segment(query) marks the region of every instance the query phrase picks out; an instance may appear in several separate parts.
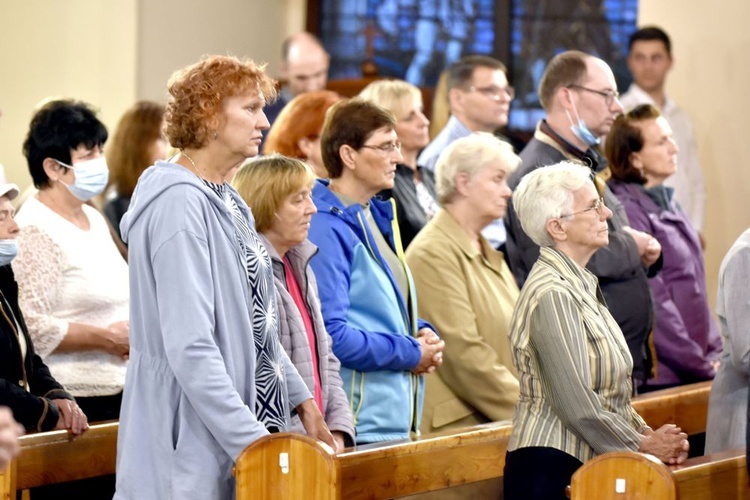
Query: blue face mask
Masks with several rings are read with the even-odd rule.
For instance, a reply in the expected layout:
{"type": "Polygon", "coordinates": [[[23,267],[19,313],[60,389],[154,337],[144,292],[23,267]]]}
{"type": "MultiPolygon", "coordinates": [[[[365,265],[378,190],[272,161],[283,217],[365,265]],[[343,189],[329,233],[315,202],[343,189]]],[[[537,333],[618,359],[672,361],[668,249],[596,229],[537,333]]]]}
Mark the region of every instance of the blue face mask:
{"type": "Polygon", "coordinates": [[[4,266],[10,264],[17,254],[18,250],[17,239],[0,239],[0,266],[4,266]]]}
{"type": "Polygon", "coordinates": [[[589,147],[599,146],[600,142],[600,138],[596,137],[588,128],[584,121],[579,117],[577,125],[573,120],[566,109],[566,114],[568,117],[571,124],[571,130],[578,139],[589,147]]]}
{"type": "Polygon", "coordinates": [[[74,185],[65,185],[74,196],[80,200],[85,202],[102,193],[108,183],[109,173],[105,157],[101,156],[97,158],[78,163],[72,166],[56,160],[58,164],[66,168],[73,170],[75,177],[74,185]]]}

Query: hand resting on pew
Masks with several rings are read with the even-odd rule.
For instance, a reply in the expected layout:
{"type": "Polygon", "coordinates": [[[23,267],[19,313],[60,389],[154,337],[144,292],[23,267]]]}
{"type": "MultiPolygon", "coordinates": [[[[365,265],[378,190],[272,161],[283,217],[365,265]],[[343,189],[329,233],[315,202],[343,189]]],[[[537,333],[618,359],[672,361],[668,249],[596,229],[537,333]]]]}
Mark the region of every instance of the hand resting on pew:
{"type": "Polygon", "coordinates": [[[58,422],[55,429],[62,430],[67,430],[74,436],[79,436],[89,428],[87,417],[78,405],[74,402],[67,399],[54,399],[50,401],[57,407],[59,414],[58,422]]]}
{"type": "Polygon", "coordinates": [[[336,452],[343,450],[334,439],[319,409],[312,398],[306,400],[296,407],[298,414],[307,434],[313,438],[321,441],[329,446],[336,452]]]}
{"type": "Polygon", "coordinates": [[[11,461],[18,453],[20,449],[19,444],[19,437],[24,434],[23,427],[15,421],[10,410],[6,407],[0,407],[0,472],[4,471],[11,461]]]}
{"type": "Polygon", "coordinates": [[[689,444],[686,434],[680,428],[673,424],[666,424],[655,431],[649,427],[646,427],[642,435],[639,451],[653,455],[665,463],[672,465],[681,464],[688,458],[689,444]]]}

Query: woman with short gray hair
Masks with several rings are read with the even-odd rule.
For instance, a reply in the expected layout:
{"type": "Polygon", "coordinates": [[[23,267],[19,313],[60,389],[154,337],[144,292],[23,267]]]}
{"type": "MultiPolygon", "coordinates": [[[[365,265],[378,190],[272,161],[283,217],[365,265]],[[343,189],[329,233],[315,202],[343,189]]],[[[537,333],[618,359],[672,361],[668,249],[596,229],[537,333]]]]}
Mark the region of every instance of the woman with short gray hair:
{"type": "MultiPolygon", "coordinates": [[[[504,216],[511,193],[506,181],[509,174],[521,162],[510,146],[490,134],[474,134],[455,141],[443,151],[437,162],[436,173],[442,208],[417,236],[407,251],[406,258],[413,275],[421,314],[437,328],[445,342],[443,366],[436,371],[438,376],[426,380],[424,413],[421,428],[424,433],[510,419],[518,398],[519,384],[512,362],[507,338],[513,309],[518,296],[518,289],[502,253],[494,249],[481,232],[487,224],[504,216]]],[[[486,498],[497,497],[499,493],[474,491],[467,497],[486,498]]]]}
{"type": "Polygon", "coordinates": [[[599,454],[619,450],[634,450],[652,454],[668,464],[682,463],[687,457],[688,446],[687,435],[670,423],[654,432],[631,406],[633,361],[622,333],[606,306],[596,277],[585,267],[591,256],[609,241],[607,221],[612,215],[591,180],[589,168],[570,162],[562,162],[530,172],[521,181],[513,197],[513,203],[524,231],[542,248],[523,288],[514,311],[509,335],[514,364],[519,374],[521,396],[513,417],[513,429],[506,457],[504,476],[506,499],[563,499],[573,473],[587,460],[599,454]]]}

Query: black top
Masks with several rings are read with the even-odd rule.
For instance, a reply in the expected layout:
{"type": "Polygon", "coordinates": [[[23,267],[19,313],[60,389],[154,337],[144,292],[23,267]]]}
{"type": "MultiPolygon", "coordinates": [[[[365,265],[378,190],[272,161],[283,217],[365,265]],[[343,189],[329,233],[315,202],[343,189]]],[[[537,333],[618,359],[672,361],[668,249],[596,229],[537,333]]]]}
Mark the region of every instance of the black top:
{"type": "MultiPolygon", "coordinates": [[[[403,249],[406,249],[415,236],[429,222],[419,201],[413,176],[413,170],[406,165],[398,164],[394,181],[394,189],[386,190],[378,194],[381,198],[386,199],[392,197],[396,200],[397,216],[403,249]]],[[[437,199],[434,176],[433,172],[421,167],[417,167],[423,184],[435,200],[437,199]]]]}
{"type": "Polygon", "coordinates": [[[58,422],[59,416],[57,408],[49,402],[53,399],[74,399],[52,376],[48,368],[42,360],[34,351],[24,319],[18,306],[18,287],[11,266],[7,265],[0,267],[0,405],[8,406],[13,412],[15,419],[29,430],[44,431],[53,429],[58,422]],[[18,334],[24,335],[27,347],[26,357],[22,360],[18,334]],[[24,387],[24,381],[29,385],[29,392],[24,387]],[[21,332],[17,330],[16,323],[20,326],[21,332]]]}
{"type": "Polygon", "coordinates": [[[120,223],[123,216],[129,208],[130,201],[130,197],[119,195],[107,203],[104,208],[104,213],[120,239],[122,239],[120,231],[120,223]]]}

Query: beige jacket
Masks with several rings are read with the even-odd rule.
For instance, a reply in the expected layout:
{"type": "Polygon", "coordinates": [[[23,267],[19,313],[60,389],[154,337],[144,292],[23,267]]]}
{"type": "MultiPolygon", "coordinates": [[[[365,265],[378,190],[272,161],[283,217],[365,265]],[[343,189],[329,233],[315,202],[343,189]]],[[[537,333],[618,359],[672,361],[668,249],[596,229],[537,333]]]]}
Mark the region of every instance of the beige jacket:
{"type": "Polygon", "coordinates": [[[508,337],[510,321],[519,291],[501,253],[493,249],[485,239],[481,237],[485,258],[472,244],[469,237],[448,212],[441,210],[416,237],[407,250],[406,259],[413,276],[418,297],[420,316],[431,323],[445,342],[444,363],[437,371],[437,376],[426,377],[425,399],[421,429],[424,433],[494,421],[511,419],[519,394],[519,383],[512,362],[508,337]]]}

